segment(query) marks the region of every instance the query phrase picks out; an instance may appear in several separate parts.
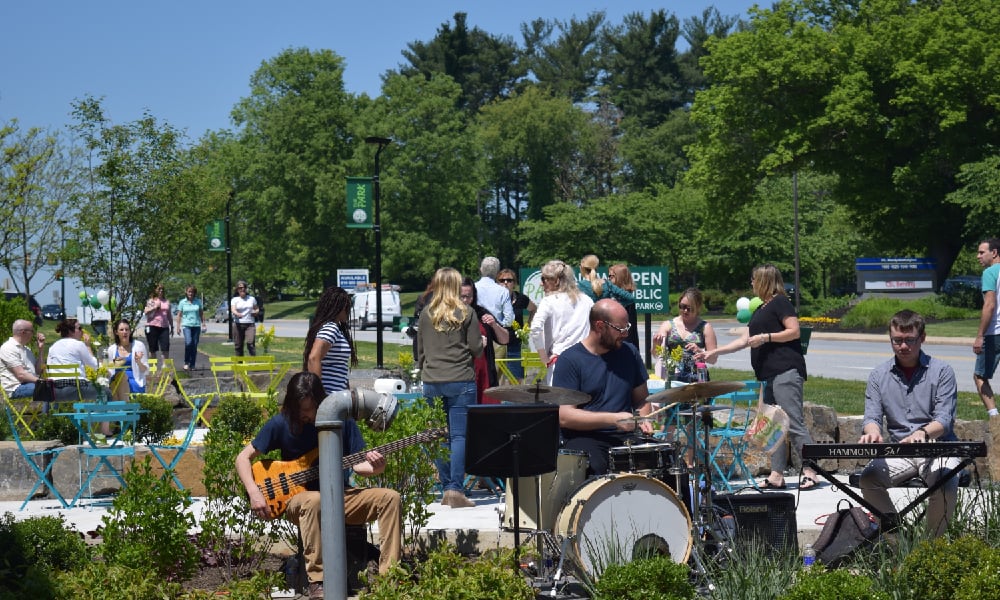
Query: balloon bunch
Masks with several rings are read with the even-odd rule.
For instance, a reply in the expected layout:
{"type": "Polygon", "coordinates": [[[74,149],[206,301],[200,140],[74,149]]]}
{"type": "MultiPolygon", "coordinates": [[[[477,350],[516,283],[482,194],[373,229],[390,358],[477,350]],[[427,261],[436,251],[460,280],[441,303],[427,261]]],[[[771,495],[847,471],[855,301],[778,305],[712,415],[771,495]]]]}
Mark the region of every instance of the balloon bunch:
{"type": "Polygon", "coordinates": [[[116,303],[115,298],[111,297],[107,290],[99,290],[96,294],[90,295],[84,290],[79,292],[79,297],[84,307],[91,307],[95,309],[99,309],[103,307],[111,311],[115,310],[116,303]]]}
{"type": "Polygon", "coordinates": [[[749,299],[746,297],[740,297],[736,302],[736,306],[737,310],[736,317],[740,323],[745,324],[749,322],[754,311],[763,304],[762,298],[756,297],[749,299]]]}

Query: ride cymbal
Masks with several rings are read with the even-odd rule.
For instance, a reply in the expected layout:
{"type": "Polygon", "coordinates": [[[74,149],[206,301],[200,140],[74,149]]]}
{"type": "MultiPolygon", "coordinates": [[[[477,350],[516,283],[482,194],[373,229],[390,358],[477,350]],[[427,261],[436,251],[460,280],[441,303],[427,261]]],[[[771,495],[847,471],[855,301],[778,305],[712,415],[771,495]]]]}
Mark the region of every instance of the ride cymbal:
{"type": "Polygon", "coordinates": [[[527,385],[499,386],[486,389],[484,395],[496,400],[517,403],[547,403],[561,405],[577,405],[587,403],[592,399],[588,394],[575,390],[539,384],[527,385]]]}
{"type": "Polygon", "coordinates": [[[698,382],[675,388],[669,388],[647,397],[646,402],[665,403],[673,402],[678,403],[688,403],[699,400],[706,401],[714,397],[727,393],[739,390],[745,387],[744,382],[709,381],[711,382],[698,382]]]}

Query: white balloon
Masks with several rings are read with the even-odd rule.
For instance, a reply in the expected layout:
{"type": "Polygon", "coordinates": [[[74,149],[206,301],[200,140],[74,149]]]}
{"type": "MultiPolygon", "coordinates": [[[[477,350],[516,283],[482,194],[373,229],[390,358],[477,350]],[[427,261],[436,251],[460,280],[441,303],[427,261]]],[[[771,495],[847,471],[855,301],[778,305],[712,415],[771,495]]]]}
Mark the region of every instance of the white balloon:
{"type": "Polygon", "coordinates": [[[107,306],[109,299],[109,292],[106,290],[101,290],[97,292],[96,296],[101,305],[107,306]]]}
{"type": "Polygon", "coordinates": [[[748,310],[749,308],[750,300],[746,297],[740,297],[736,302],[736,307],[737,311],[742,310],[748,310]]]}

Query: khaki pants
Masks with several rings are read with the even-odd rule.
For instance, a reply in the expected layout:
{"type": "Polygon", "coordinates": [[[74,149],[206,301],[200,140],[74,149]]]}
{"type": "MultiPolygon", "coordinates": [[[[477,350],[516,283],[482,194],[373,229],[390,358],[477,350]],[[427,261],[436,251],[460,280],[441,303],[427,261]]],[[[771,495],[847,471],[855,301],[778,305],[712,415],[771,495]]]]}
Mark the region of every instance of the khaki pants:
{"type": "MultiPolygon", "coordinates": [[[[401,534],[402,526],[399,494],[393,490],[382,488],[349,488],[344,491],[345,523],[352,525],[360,525],[377,520],[380,540],[380,558],[379,571],[382,575],[399,559],[401,552],[401,534]]],[[[291,497],[285,517],[298,526],[303,540],[303,551],[307,577],[310,583],[323,581],[323,562],[322,558],[320,493],[316,491],[305,491],[291,497]]]]}

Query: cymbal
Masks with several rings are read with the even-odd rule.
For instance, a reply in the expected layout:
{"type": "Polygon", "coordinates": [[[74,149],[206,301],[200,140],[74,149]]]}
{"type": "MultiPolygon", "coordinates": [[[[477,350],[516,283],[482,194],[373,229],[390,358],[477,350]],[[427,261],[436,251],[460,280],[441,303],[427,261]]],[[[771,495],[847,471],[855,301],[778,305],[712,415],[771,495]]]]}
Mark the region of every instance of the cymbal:
{"type": "Polygon", "coordinates": [[[548,403],[560,405],[578,405],[591,401],[591,395],[575,390],[539,384],[529,385],[499,386],[486,389],[483,395],[497,400],[518,403],[548,403]]]}
{"type": "Polygon", "coordinates": [[[647,397],[646,401],[660,403],[669,402],[686,403],[698,400],[706,400],[727,393],[739,390],[746,386],[743,382],[711,381],[709,382],[698,382],[675,388],[669,388],[647,397]]]}
{"type": "Polygon", "coordinates": [[[677,412],[680,416],[691,417],[710,412],[723,411],[732,409],[732,406],[720,405],[702,405],[692,409],[677,412]]]}

